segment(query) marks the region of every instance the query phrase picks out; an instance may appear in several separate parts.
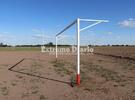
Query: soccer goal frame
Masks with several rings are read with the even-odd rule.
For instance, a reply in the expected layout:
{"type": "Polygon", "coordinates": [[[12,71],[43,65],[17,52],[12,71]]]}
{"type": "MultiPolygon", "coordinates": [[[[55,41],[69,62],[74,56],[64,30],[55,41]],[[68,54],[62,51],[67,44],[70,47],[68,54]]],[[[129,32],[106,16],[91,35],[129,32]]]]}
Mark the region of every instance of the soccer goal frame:
{"type": "Polygon", "coordinates": [[[77,69],[76,82],[79,86],[80,84],[80,32],[94,26],[100,23],[105,22],[110,22],[107,20],[100,20],[86,19],[82,19],[78,18],[70,24],[61,31],[60,32],[56,34],[55,39],[56,51],[55,49],[56,53],[56,61],[58,57],[58,51],[57,50],[58,46],[57,48],[58,42],[57,44],[58,38],[58,36],[62,34],[63,33],[65,33],[63,32],[69,29],[69,28],[76,24],[77,26],[76,25],[77,29],[77,69]],[[80,28],[81,23],[82,21],[85,22],[94,22],[94,23],[87,26],[83,28],[80,28]]]}

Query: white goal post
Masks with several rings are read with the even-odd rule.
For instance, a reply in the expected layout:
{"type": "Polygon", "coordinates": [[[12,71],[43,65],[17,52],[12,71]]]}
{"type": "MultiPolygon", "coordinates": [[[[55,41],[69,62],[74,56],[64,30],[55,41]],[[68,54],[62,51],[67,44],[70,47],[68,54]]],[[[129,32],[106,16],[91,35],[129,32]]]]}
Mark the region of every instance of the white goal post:
{"type": "Polygon", "coordinates": [[[56,40],[55,39],[56,45],[55,43],[56,47],[56,61],[58,57],[57,44],[57,40],[59,35],[63,33],[63,32],[67,30],[75,24],[77,24],[77,73],[76,82],[79,86],[80,82],[80,32],[84,30],[94,26],[100,23],[105,22],[110,22],[107,20],[100,20],[86,19],[82,19],[78,18],[70,24],[68,26],[58,33],[57,33],[55,38],[56,40]],[[81,21],[82,21],[86,22],[84,21],[89,22],[94,22],[94,23],[87,26],[83,28],[80,28],[81,21]]]}

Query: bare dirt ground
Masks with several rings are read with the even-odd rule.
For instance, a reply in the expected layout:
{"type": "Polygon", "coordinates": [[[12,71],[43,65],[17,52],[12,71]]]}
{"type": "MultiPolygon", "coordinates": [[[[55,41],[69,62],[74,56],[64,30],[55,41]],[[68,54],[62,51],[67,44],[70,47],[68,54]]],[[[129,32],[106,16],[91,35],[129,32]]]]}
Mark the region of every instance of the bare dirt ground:
{"type": "Polygon", "coordinates": [[[121,47],[93,47],[95,48],[95,52],[98,53],[104,54],[107,55],[111,55],[118,56],[122,57],[131,58],[135,59],[135,47],[133,46],[129,47],[131,46],[127,47],[122,46],[124,47],[119,46],[121,47]]]}
{"type": "Polygon", "coordinates": [[[81,85],[79,86],[74,85],[74,87],[71,86],[71,82],[73,83],[75,82],[76,66],[76,55],[58,55],[59,58],[56,63],[55,55],[51,55],[46,53],[42,53],[37,51],[28,51],[30,52],[22,51],[1,51],[0,54],[0,100],[135,100],[135,61],[131,60],[123,59],[116,58],[93,54],[81,55],[81,85]]]}

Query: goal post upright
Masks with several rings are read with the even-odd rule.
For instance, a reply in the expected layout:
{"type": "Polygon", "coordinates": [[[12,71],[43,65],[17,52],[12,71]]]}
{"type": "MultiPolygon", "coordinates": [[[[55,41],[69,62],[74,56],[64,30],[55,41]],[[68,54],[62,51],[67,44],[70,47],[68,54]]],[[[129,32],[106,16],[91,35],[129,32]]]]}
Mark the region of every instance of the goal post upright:
{"type": "Polygon", "coordinates": [[[57,36],[55,37],[55,41],[56,45],[55,43],[56,49],[55,47],[56,51],[55,49],[56,53],[56,62],[57,60],[57,36]]]}
{"type": "Polygon", "coordinates": [[[77,22],[77,72],[76,81],[79,86],[80,84],[80,19],[78,17],[77,22]]]}

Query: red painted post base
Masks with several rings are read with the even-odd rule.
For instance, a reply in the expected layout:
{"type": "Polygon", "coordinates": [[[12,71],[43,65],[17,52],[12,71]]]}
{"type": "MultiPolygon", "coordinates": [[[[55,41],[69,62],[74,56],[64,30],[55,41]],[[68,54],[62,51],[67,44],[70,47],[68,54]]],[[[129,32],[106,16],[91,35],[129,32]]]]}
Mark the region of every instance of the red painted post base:
{"type": "Polygon", "coordinates": [[[76,81],[78,86],[79,84],[80,86],[80,74],[77,74],[76,81]]]}

